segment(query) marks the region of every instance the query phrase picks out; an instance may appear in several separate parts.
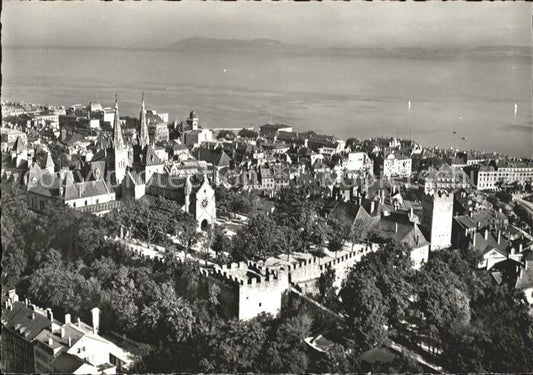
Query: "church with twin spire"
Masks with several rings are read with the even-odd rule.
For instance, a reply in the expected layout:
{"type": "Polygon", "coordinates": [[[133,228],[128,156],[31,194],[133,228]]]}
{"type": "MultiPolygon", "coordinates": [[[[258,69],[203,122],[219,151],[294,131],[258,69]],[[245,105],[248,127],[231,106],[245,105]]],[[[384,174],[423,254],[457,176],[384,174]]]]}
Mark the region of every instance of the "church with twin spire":
{"type": "Polygon", "coordinates": [[[154,149],[155,143],[150,137],[148,129],[147,113],[143,93],[141,102],[140,125],[135,137],[128,144],[124,139],[119,113],[118,98],[115,98],[115,109],[113,125],[113,135],[112,146],[107,152],[107,167],[112,182],[119,191],[118,196],[125,200],[150,199],[157,197],[163,197],[178,202],[182,209],[192,215],[197,220],[199,229],[205,229],[209,226],[213,225],[216,219],[215,193],[206,174],[202,174],[184,177],[172,176],[168,173],[170,169],[157,155],[154,149]]]}

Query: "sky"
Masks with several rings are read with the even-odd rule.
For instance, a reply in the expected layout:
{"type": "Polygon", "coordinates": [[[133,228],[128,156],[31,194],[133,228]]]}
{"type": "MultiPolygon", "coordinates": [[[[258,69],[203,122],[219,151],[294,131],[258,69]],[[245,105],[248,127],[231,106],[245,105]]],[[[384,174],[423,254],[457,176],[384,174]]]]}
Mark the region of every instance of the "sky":
{"type": "Polygon", "coordinates": [[[76,2],[57,1],[51,2],[32,2],[4,1],[2,13],[2,46],[49,47],[165,48],[178,40],[191,37],[246,39],[265,38],[278,40],[290,44],[323,46],[436,47],[473,47],[487,45],[531,45],[532,3],[486,2],[476,3],[454,2],[401,3],[391,2],[322,2],[318,3],[266,2],[129,2],[113,3],[96,1],[76,2]]]}

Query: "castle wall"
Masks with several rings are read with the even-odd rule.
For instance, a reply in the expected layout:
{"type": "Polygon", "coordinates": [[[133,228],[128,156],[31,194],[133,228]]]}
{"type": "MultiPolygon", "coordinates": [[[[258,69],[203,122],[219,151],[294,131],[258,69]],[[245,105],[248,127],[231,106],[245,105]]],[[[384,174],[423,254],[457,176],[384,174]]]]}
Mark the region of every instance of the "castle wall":
{"type": "Polygon", "coordinates": [[[321,274],[331,267],[335,270],[336,279],[334,283],[335,287],[340,288],[342,282],[353,265],[360,260],[362,256],[375,249],[366,247],[359,244],[353,251],[339,254],[337,258],[322,258],[314,257],[286,267],[287,269],[272,270],[251,262],[248,264],[244,262],[234,263],[216,268],[210,271],[202,271],[209,281],[209,287],[216,285],[220,288],[219,299],[225,315],[229,318],[236,318],[246,320],[253,318],[262,313],[266,313],[276,316],[281,310],[283,293],[290,289],[291,284],[298,286],[304,294],[308,292],[318,293],[318,280],[321,274]]]}
{"type": "Polygon", "coordinates": [[[226,279],[223,275],[211,274],[206,274],[203,275],[207,277],[208,291],[212,290],[213,286],[217,286],[219,290],[218,299],[224,316],[229,319],[235,318],[239,318],[239,285],[232,280],[226,279]]]}
{"type": "Polygon", "coordinates": [[[272,274],[267,278],[251,278],[247,284],[241,285],[239,295],[239,319],[247,320],[252,318],[263,312],[275,316],[279,314],[281,310],[282,298],[283,293],[289,288],[288,274],[285,272],[281,272],[276,275],[272,274]]]}

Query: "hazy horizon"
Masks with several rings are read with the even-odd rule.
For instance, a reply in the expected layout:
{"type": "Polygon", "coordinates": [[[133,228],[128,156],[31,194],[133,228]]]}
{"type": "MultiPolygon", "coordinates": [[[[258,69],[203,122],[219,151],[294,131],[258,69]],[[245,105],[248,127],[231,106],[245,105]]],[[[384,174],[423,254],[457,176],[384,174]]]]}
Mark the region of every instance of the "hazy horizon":
{"type": "Polygon", "coordinates": [[[152,49],[167,48],[177,41],[191,37],[240,40],[271,39],[287,44],[318,47],[376,47],[469,48],[498,45],[531,46],[531,3],[394,3],[390,2],[374,3],[358,2],[284,3],[168,2],[112,2],[59,2],[4,2],[2,16],[2,44],[6,47],[49,48],[113,48],[152,49]]]}

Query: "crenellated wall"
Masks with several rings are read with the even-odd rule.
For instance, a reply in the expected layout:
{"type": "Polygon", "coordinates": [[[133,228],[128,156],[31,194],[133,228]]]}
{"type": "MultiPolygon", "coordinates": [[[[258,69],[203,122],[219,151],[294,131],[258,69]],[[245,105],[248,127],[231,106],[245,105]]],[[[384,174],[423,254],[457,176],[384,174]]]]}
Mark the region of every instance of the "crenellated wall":
{"type": "Polygon", "coordinates": [[[202,270],[202,274],[207,277],[209,285],[217,285],[220,290],[219,299],[224,312],[228,318],[237,317],[244,320],[250,319],[264,312],[275,316],[280,312],[283,293],[289,289],[291,284],[296,285],[305,293],[318,291],[318,280],[321,274],[326,271],[328,267],[335,269],[336,278],[334,286],[339,287],[347,272],[361,257],[372,249],[360,246],[358,248],[348,252],[340,252],[336,258],[326,257],[313,257],[289,264],[279,265],[274,269],[270,269],[262,263],[248,262],[242,262],[219,266],[209,270],[202,270]]]}

